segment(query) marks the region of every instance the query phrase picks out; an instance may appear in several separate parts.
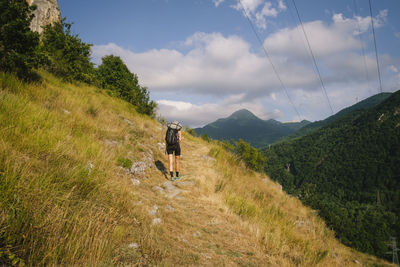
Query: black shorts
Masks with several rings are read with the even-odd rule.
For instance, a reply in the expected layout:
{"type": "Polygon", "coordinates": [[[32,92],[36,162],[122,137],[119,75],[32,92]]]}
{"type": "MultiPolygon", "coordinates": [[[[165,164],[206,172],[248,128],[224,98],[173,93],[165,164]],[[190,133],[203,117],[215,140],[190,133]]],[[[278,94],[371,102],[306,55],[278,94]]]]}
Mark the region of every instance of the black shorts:
{"type": "Polygon", "coordinates": [[[177,145],[171,146],[167,145],[166,150],[167,150],[167,154],[169,155],[171,154],[175,154],[175,156],[180,156],[181,154],[181,150],[179,142],[177,145]]]}

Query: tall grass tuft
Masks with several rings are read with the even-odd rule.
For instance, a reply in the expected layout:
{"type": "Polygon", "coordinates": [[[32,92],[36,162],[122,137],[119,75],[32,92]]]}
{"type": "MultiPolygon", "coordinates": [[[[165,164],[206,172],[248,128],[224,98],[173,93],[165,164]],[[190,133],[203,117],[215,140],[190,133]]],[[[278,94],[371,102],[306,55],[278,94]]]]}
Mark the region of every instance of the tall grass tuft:
{"type": "Polygon", "coordinates": [[[45,81],[41,84],[25,84],[10,74],[0,74],[0,177],[0,241],[1,245],[0,260],[1,264],[18,264],[24,262],[30,265],[65,264],[96,264],[109,261],[115,246],[122,242],[124,237],[115,234],[117,229],[124,229],[123,236],[137,228],[137,221],[132,202],[134,196],[127,190],[124,180],[117,182],[112,178],[115,176],[117,151],[108,151],[103,139],[108,138],[112,139],[124,136],[125,128],[111,128],[109,122],[116,119],[121,112],[130,113],[125,104],[106,97],[92,88],[62,83],[43,72],[45,81]],[[109,114],[104,114],[93,106],[118,106],[117,110],[108,109],[109,114]],[[92,105],[87,101],[91,98],[96,103],[92,105]]]}

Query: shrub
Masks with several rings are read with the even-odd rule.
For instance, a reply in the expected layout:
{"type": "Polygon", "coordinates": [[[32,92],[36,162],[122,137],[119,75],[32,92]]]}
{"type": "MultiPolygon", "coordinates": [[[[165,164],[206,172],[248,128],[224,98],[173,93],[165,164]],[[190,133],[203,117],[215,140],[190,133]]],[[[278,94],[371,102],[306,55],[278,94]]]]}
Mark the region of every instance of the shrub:
{"type": "Polygon", "coordinates": [[[110,90],[111,94],[123,99],[134,105],[139,113],[154,116],[156,105],[155,101],[150,101],[149,94],[147,88],[139,85],[138,76],[130,72],[128,68],[119,56],[109,55],[102,58],[102,64],[96,69],[96,79],[99,87],[110,90]]]}
{"type": "Polygon", "coordinates": [[[45,66],[51,72],[60,77],[65,81],[71,82],[74,81],[80,81],[88,83],[92,83],[94,80],[94,64],[90,61],[91,51],[91,44],[84,43],[78,36],[71,33],[71,24],[66,22],[65,18],[58,22],[57,22],[52,25],[45,26],[42,35],[41,50],[43,51],[47,58],[45,66]]]}
{"type": "Polygon", "coordinates": [[[263,171],[267,161],[263,154],[257,149],[253,147],[248,143],[242,140],[237,141],[239,142],[234,142],[233,151],[235,155],[246,164],[246,166],[254,170],[259,171],[263,171]]]}
{"type": "Polygon", "coordinates": [[[31,31],[29,27],[30,23],[33,18],[33,14],[30,13],[36,8],[34,7],[30,7],[25,0],[16,0],[12,1],[0,1],[0,70],[17,74],[18,77],[27,80],[33,79],[35,76],[33,69],[38,67],[40,62],[40,57],[38,51],[39,37],[38,33],[31,31]]]}
{"type": "Polygon", "coordinates": [[[202,134],[201,133],[200,138],[204,140],[204,141],[211,142],[211,138],[207,135],[209,134],[202,134]]]}
{"type": "Polygon", "coordinates": [[[131,168],[132,166],[132,161],[130,159],[124,158],[118,158],[117,161],[117,165],[122,167],[125,168],[131,168]]]}

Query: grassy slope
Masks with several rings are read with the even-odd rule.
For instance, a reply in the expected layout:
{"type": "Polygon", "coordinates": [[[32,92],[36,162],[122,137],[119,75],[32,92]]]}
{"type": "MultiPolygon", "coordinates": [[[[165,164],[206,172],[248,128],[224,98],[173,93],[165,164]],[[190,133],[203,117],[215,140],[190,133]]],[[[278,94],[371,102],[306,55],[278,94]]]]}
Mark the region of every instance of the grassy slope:
{"type": "Polygon", "coordinates": [[[138,187],[130,181],[134,177],[116,164],[119,158],[129,159],[134,162],[149,158],[167,167],[166,157],[156,144],[163,141],[164,129],[157,122],[137,114],[129,104],[108,96],[102,91],[93,87],[65,84],[47,73],[42,73],[44,80],[42,84],[26,85],[9,76],[0,74],[0,258],[4,263],[6,257],[22,258],[28,265],[48,264],[53,265],[132,265],[155,264],[159,265],[260,266],[312,266],[318,264],[332,266],[371,265],[375,263],[387,264],[372,257],[355,252],[337,242],[333,234],[311,210],[301,205],[300,201],[281,192],[276,184],[260,175],[247,170],[225,151],[216,145],[207,143],[184,133],[182,166],[183,180],[193,182],[195,186],[188,186],[178,197],[168,198],[153,189],[154,185],[162,185],[167,180],[158,168],[148,168],[138,187]],[[157,215],[163,222],[154,225],[149,210],[158,205],[157,215]],[[140,245],[137,249],[128,247],[133,243],[140,245]],[[127,119],[136,126],[131,126],[127,119]]]}

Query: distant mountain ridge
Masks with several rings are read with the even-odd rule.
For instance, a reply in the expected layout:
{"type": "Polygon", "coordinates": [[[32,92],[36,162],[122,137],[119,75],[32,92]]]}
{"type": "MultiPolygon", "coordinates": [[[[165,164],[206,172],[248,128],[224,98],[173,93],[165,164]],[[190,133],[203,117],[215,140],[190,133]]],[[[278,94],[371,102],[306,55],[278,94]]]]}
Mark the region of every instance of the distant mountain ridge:
{"type": "Polygon", "coordinates": [[[302,122],[284,123],[271,119],[269,120],[263,120],[254,115],[253,113],[246,109],[242,109],[235,112],[228,117],[219,119],[201,128],[194,129],[198,135],[206,134],[213,139],[222,140],[237,140],[241,139],[256,147],[261,147],[270,144],[283,137],[294,133],[294,132],[310,123],[309,121],[303,120],[302,122]]]}
{"type": "Polygon", "coordinates": [[[283,140],[295,138],[300,137],[313,132],[325,126],[351,112],[368,109],[373,107],[381,103],[393,94],[391,93],[379,93],[363,100],[349,107],[345,108],[333,115],[323,120],[313,122],[303,127],[297,131],[295,133],[283,138],[283,140]]]}

